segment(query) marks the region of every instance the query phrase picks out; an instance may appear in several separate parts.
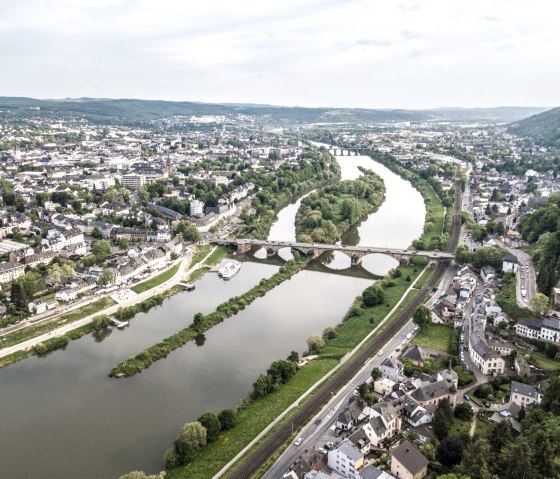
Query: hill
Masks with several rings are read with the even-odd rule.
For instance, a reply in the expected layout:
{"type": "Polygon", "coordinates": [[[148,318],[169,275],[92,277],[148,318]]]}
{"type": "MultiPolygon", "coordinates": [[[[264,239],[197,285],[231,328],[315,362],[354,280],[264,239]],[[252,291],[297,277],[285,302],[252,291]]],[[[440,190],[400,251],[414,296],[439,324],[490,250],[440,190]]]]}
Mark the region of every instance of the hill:
{"type": "Polygon", "coordinates": [[[510,126],[509,130],[513,133],[522,136],[526,136],[532,138],[535,142],[544,146],[560,148],[560,108],[556,108],[531,116],[528,118],[518,121],[510,126]]]}
{"type": "Polygon", "coordinates": [[[511,122],[542,111],[542,108],[526,107],[471,108],[453,108],[418,110],[390,109],[332,108],[311,108],[248,104],[218,104],[191,102],[177,102],[156,100],[88,98],[43,100],[21,97],[0,97],[0,118],[61,117],[68,116],[85,118],[90,121],[100,123],[144,124],[160,119],[180,115],[184,116],[199,115],[231,115],[240,114],[254,116],[266,123],[284,126],[306,123],[371,123],[420,122],[429,120],[456,121],[511,122]]]}

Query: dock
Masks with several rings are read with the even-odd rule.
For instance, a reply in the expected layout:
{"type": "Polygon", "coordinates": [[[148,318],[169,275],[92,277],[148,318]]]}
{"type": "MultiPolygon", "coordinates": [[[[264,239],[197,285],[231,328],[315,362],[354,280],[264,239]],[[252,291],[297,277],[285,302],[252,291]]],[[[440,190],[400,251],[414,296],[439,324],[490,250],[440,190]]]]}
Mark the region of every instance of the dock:
{"type": "Polygon", "coordinates": [[[179,282],[178,285],[183,287],[184,289],[188,291],[192,291],[195,289],[195,285],[191,283],[179,282]]]}
{"type": "Polygon", "coordinates": [[[120,321],[112,317],[111,316],[111,321],[115,326],[116,324],[117,328],[122,329],[130,324],[129,323],[128,321],[120,321]]]}

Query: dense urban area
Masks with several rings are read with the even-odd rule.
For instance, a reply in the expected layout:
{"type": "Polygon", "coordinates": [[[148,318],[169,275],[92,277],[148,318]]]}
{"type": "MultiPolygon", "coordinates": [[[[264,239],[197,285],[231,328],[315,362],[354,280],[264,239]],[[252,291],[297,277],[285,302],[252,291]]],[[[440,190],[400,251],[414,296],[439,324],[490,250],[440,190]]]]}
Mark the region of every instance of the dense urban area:
{"type": "MultiPolygon", "coordinates": [[[[161,374],[160,364],[177,359],[175,351],[194,343],[201,350],[213,332],[228,325],[235,331],[235,319],[305,273],[359,282],[361,293],[348,299],[330,298],[345,312],[334,322],[295,342],[285,342],[285,355],[267,364],[256,364],[252,387],[223,409],[184,413],[173,437],[166,436],[168,451],[150,447],[159,460],[159,470],[120,472],[122,479],[160,478],[421,479],[509,479],[560,477],[560,124],[560,111],[505,111],[327,112],[316,109],[282,109],[127,102],[115,106],[104,100],[77,103],[0,99],[0,364],[6,373],[23,362],[64,360],[72,345],[91,335],[98,347],[113,330],[117,339],[135,331],[144,339],[132,354],[121,354],[100,379],[117,388],[161,374]],[[404,210],[412,207],[390,181],[409,185],[422,210],[420,231],[405,245],[365,237],[358,238],[358,226],[379,213],[390,198],[404,210]],[[204,290],[220,300],[188,317],[176,329],[150,337],[151,315],[180,296],[188,300],[204,290]],[[280,213],[292,206],[293,238],[273,236],[280,213]],[[238,280],[253,263],[270,267],[244,289],[238,280]],[[367,257],[385,255],[386,266],[368,269],[367,257]],[[357,160],[355,177],[345,176],[345,162],[357,160]],[[213,275],[221,279],[213,287],[203,281],[213,275]],[[328,268],[340,261],[344,268],[328,268]]],[[[303,307],[310,278],[291,301],[303,307]]],[[[295,321],[305,323],[303,311],[295,321]]]]}

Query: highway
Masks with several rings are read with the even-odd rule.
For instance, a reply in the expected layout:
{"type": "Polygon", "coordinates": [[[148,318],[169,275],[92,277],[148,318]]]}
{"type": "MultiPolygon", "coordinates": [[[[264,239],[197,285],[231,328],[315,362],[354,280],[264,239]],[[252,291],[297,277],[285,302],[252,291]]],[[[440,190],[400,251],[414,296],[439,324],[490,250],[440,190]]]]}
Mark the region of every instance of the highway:
{"type": "MultiPolygon", "coordinates": [[[[431,276],[415,297],[397,316],[395,320],[340,369],[339,373],[326,383],[322,385],[311,399],[288,421],[283,425],[258,447],[229,477],[233,479],[247,479],[286,441],[292,437],[292,430],[300,428],[317,415],[331,399],[333,395],[348,383],[354,376],[360,372],[373,356],[394,338],[408,322],[414,310],[427,299],[433,289],[443,277],[449,266],[450,261],[441,261],[434,270],[431,276]]],[[[460,180],[456,179],[456,192],[452,232],[446,253],[453,253],[458,245],[460,231],[460,221],[459,216],[460,206],[460,180]]]]}

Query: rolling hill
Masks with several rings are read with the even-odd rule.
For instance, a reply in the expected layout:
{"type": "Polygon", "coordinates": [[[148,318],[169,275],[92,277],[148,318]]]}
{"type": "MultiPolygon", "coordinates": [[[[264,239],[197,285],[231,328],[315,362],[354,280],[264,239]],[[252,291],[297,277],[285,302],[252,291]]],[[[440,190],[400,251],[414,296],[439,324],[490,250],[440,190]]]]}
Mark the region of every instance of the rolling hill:
{"type": "Polygon", "coordinates": [[[510,126],[509,131],[518,135],[532,138],[535,142],[544,146],[560,148],[560,108],[556,108],[531,116],[528,118],[518,121],[510,126]]]}

